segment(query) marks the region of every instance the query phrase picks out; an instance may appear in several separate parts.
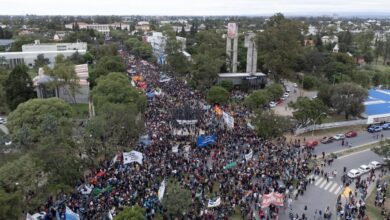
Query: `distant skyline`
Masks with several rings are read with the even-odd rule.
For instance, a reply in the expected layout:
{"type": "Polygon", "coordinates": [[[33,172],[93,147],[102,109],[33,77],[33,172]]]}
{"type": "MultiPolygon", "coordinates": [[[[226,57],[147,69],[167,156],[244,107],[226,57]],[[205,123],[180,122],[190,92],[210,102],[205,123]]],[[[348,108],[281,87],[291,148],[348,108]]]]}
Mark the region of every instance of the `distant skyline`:
{"type": "Polygon", "coordinates": [[[170,15],[174,16],[187,15],[207,16],[236,15],[248,15],[252,16],[263,15],[270,15],[281,12],[287,15],[311,15],[316,16],[337,14],[341,16],[346,15],[376,15],[381,16],[386,15],[390,15],[390,0],[372,0],[368,1],[364,0],[299,0],[87,0],[50,0],[0,0],[0,15],[23,15],[27,14],[46,15],[170,15]]]}

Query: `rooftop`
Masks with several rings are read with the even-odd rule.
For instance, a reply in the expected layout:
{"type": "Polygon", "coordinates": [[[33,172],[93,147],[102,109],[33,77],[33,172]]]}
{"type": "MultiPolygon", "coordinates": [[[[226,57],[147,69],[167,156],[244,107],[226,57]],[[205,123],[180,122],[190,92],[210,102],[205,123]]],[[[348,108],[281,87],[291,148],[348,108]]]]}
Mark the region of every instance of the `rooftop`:
{"type": "Polygon", "coordinates": [[[220,78],[221,77],[242,77],[257,76],[266,76],[266,74],[259,72],[255,73],[252,73],[254,74],[248,73],[222,73],[218,74],[220,78]]]}
{"type": "Polygon", "coordinates": [[[367,92],[369,93],[368,98],[364,103],[365,107],[365,114],[369,116],[373,115],[390,114],[390,90],[371,89],[367,92]]]}

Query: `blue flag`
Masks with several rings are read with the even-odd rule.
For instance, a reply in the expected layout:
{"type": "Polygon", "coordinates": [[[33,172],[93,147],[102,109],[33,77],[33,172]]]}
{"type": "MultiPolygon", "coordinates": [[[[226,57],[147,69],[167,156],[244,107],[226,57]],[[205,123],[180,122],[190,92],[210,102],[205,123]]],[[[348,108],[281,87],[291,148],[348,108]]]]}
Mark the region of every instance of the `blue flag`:
{"type": "Polygon", "coordinates": [[[65,220],[80,220],[80,219],[79,215],[74,212],[68,207],[66,205],[65,220]]]}
{"type": "Polygon", "coordinates": [[[215,135],[210,135],[212,136],[208,136],[202,137],[204,136],[198,136],[197,141],[197,146],[201,147],[205,147],[215,142],[217,138],[215,135]]]}

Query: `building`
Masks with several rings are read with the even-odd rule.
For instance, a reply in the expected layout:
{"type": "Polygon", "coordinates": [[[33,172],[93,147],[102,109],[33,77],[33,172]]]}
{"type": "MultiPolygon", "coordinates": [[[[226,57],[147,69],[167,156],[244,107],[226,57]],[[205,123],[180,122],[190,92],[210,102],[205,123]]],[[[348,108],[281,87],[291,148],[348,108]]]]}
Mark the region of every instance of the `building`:
{"type": "Polygon", "coordinates": [[[323,45],[329,44],[338,43],[338,39],[339,40],[337,36],[323,36],[321,39],[323,45]]]}
{"type": "MultiPolygon", "coordinates": [[[[157,62],[160,64],[164,64],[166,62],[166,58],[165,49],[167,38],[168,37],[164,36],[162,32],[154,32],[153,31],[152,36],[147,36],[146,38],[146,42],[150,43],[150,44],[152,47],[154,56],[157,58],[157,62]]],[[[180,37],[177,36],[176,39],[177,40],[181,43],[181,51],[184,51],[186,47],[186,38],[180,37]]],[[[188,58],[186,54],[185,56],[188,58]]]]}
{"type": "Polygon", "coordinates": [[[56,56],[60,54],[64,55],[65,58],[70,56],[77,52],[82,55],[86,53],[87,49],[87,43],[83,42],[71,43],[46,43],[42,44],[38,41],[36,41],[35,44],[27,44],[22,46],[22,52],[10,52],[0,53],[0,58],[2,61],[0,65],[9,68],[13,68],[19,64],[24,64],[30,68],[32,68],[38,55],[43,54],[45,58],[49,59],[49,66],[52,66],[54,64],[56,56]]]}
{"type": "Polygon", "coordinates": [[[339,46],[340,45],[336,44],[333,49],[332,52],[334,53],[338,53],[339,51],[339,46]]]}
{"type": "Polygon", "coordinates": [[[11,48],[12,44],[14,41],[15,40],[9,39],[0,39],[0,47],[4,48],[5,51],[7,51],[11,48]]]}
{"type": "Polygon", "coordinates": [[[365,112],[363,116],[367,117],[367,123],[370,124],[377,123],[385,121],[386,122],[390,122],[390,90],[374,89],[370,89],[368,92],[368,98],[365,103],[364,101],[365,108],[365,112]]]}
{"type": "Polygon", "coordinates": [[[136,26],[136,30],[140,30],[144,32],[146,32],[150,31],[150,25],[148,21],[142,21],[138,22],[136,26]]]}
{"type": "Polygon", "coordinates": [[[109,35],[110,31],[110,30],[114,29],[115,30],[119,29],[121,30],[125,30],[129,31],[130,30],[130,26],[129,24],[121,23],[103,24],[88,24],[83,22],[77,23],[76,22],[74,23],[66,24],[65,27],[67,29],[72,29],[77,25],[80,30],[84,30],[89,29],[95,30],[107,36],[109,35]]]}
{"type": "Polygon", "coordinates": [[[257,73],[222,73],[218,74],[218,84],[222,81],[231,81],[235,86],[240,85],[241,85],[246,82],[251,86],[255,88],[264,88],[267,82],[267,78],[266,74],[259,72],[255,72],[257,73]]]}
{"type": "Polygon", "coordinates": [[[73,98],[72,94],[71,96],[71,91],[66,87],[61,87],[57,89],[50,89],[46,86],[49,82],[53,81],[53,78],[44,74],[43,68],[39,68],[38,75],[33,80],[34,85],[37,93],[37,98],[46,98],[57,97],[69,103],[89,103],[89,83],[87,79],[89,78],[88,64],[83,64],[81,65],[75,65],[75,72],[79,79],[79,83],[80,87],[73,98]]]}
{"type": "Polygon", "coordinates": [[[54,34],[53,39],[55,41],[62,41],[65,37],[67,34],[66,32],[62,31],[58,31],[54,34]]]}

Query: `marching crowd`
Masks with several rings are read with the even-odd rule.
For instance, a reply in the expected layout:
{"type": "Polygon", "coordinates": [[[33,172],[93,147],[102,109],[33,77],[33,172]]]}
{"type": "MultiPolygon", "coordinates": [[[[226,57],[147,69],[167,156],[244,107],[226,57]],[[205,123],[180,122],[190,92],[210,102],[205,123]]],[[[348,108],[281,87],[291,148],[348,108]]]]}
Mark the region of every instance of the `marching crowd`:
{"type": "MultiPolygon", "coordinates": [[[[140,152],[144,155],[142,164],[132,163],[124,165],[120,153],[115,163],[109,160],[103,162],[90,177],[80,181],[77,187],[78,191],[70,195],[61,194],[49,199],[45,207],[49,217],[56,215],[61,219],[65,214],[65,205],[78,214],[81,219],[109,219],[114,216],[125,206],[139,205],[146,209],[146,219],[153,219],[158,213],[165,219],[226,219],[239,210],[244,219],[254,219],[255,215],[262,219],[274,219],[283,208],[271,204],[268,208],[261,208],[262,195],[272,192],[278,192],[285,193],[285,207],[290,206],[292,196],[298,196],[304,192],[308,183],[306,176],[312,171],[306,163],[315,157],[310,150],[301,146],[299,141],[287,141],[284,137],[272,142],[258,137],[248,125],[247,120],[252,112],[240,106],[223,107],[223,111],[234,112],[234,128],[229,129],[218,114],[208,105],[200,92],[190,89],[183,81],[173,78],[168,81],[160,82],[160,73],[157,67],[144,61],[134,61],[129,65],[136,66],[137,74],[141,74],[147,85],[147,92],[158,87],[164,93],[149,100],[145,116],[146,133],[153,139],[149,146],[139,144],[132,149],[140,152]],[[158,198],[158,192],[161,182],[166,178],[168,187],[171,181],[177,181],[181,187],[191,190],[192,198],[192,205],[179,216],[169,216],[158,198]],[[188,105],[201,111],[195,125],[196,129],[187,129],[195,134],[186,136],[176,135],[172,132],[174,128],[172,110],[188,105]],[[200,135],[213,135],[217,137],[215,143],[207,147],[198,147],[193,137],[200,135]],[[215,198],[220,198],[221,203],[212,208],[208,208],[208,201],[215,198]],[[93,187],[101,190],[92,194],[88,187],[93,187]],[[236,161],[236,165],[226,170],[226,165],[236,161]],[[254,153],[250,159],[244,157],[250,152],[254,153]],[[294,195],[291,192],[298,188],[298,193],[294,195]],[[177,151],[172,151],[172,146],[177,146],[177,151]]],[[[303,214],[296,219],[307,219],[303,214]]]]}

